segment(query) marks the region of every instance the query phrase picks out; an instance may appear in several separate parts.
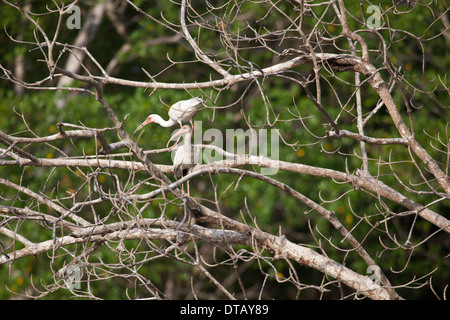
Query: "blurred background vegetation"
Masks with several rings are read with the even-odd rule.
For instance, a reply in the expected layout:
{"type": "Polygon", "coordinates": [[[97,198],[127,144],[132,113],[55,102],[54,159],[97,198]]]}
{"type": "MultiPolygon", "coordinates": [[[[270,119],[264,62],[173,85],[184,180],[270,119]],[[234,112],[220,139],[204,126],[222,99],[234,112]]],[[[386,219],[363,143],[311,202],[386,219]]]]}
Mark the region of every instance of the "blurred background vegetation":
{"type": "MultiPolygon", "coordinates": [[[[327,201],[326,205],[360,241],[385,271],[392,284],[400,286],[422,275],[424,285],[421,289],[399,288],[399,294],[408,299],[433,298],[433,293],[426,281],[431,280],[435,291],[442,292],[449,282],[450,272],[448,257],[449,239],[448,234],[438,233],[413,250],[399,248],[382,232],[375,232],[361,217],[373,223],[383,218],[377,209],[378,199],[362,191],[353,191],[351,186],[316,177],[279,171],[275,178],[316,201],[327,201]],[[396,249],[387,250],[379,242],[396,249]]],[[[387,59],[392,66],[403,70],[410,93],[408,99],[412,106],[417,138],[427,148],[433,141],[430,137],[447,132],[449,96],[443,85],[448,86],[447,73],[450,67],[448,30],[441,37],[442,25],[434,22],[438,13],[446,10],[445,3],[438,1],[431,4],[433,11],[419,5],[412,9],[404,8],[405,14],[395,14],[392,9],[386,13],[391,27],[401,29],[422,38],[421,42],[406,33],[379,31],[389,45],[387,59]],[[412,90],[412,85],[422,90],[412,90]]],[[[220,196],[220,213],[240,220],[250,212],[262,230],[276,234],[281,230],[290,241],[324,248],[329,256],[362,274],[366,274],[366,266],[354,252],[347,253],[333,247],[346,248],[337,232],[316,213],[278,189],[255,179],[241,178],[238,193],[234,191],[239,177],[228,175],[197,178],[191,192],[197,198],[214,199],[214,192],[220,196]]],[[[136,12],[131,6],[126,5],[121,15],[126,26],[126,38],[119,34],[109,19],[105,19],[88,49],[104,67],[117,55],[125,41],[131,45],[129,51],[118,57],[119,63],[113,75],[123,79],[149,81],[142,68],[152,74],[160,73],[158,80],[169,83],[209,81],[212,72],[205,64],[187,63],[171,66],[171,61],[194,61],[196,56],[184,39],[148,46],[149,39],[173,36],[173,32],[136,12]]],[[[269,117],[286,143],[280,142],[280,160],[351,172],[360,168],[359,143],[349,139],[335,140],[317,140],[310,132],[322,137],[328,128],[323,126],[324,119],[299,85],[273,76],[260,83],[272,109],[269,117]]],[[[209,106],[226,106],[243,96],[242,102],[225,109],[205,109],[194,120],[202,122],[202,131],[215,127],[223,132],[228,128],[248,130],[247,120],[256,128],[266,125],[266,114],[258,86],[240,82],[228,90],[152,90],[114,85],[105,86],[103,95],[120,119],[127,117],[123,127],[131,134],[150,112],[167,116],[167,106],[191,96],[204,96],[209,106]]],[[[57,133],[56,123],[65,122],[99,128],[113,126],[93,96],[63,91],[19,90],[3,78],[0,82],[0,129],[5,133],[31,136],[26,130],[25,119],[29,128],[39,136],[57,133]],[[61,99],[65,102],[63,107],[57,104],[61,99]]],[[[1,3],[0,18],[2,30],[0,37],[0,63],[12,69],[18,57],[25,59],[25,81],[32,82],[44,78],[48,73],[46,65],[37,61],[40,57],[40,50],[28,51],[30,47],[16,43],[8,37],[33,42],[33,26],[26,22],[15,10],[1,3]]],[[[0,175],[48,195],[57,194],[61,197],[78,189],[84,180],[75,178],[84,173],[65,168],[56,169],[0,166],[0,175]]],[[[44,254],[0,266],[0,299],[10,299],[30,288],[32,281],[37,288],[53,283],[51,270],[48,256],[44,254]]],[[[404,190],[392,174],[392,167],[404,182],[421,183],[407,149],[401,146],[383,146],[368,145],[372,173],[395,189],[404,190]],[[390,167],[381,163],[399,160],[390,167]]],[[[183,298],[189,295],[192,270],[188,266],[163,258],[149,263],[138,270],[156,285],[163,288],[172,282],[176,297],[183,298]]],[[[253,28],[260,30],[277,30],[287,23],[281,13],[273,10],[268,14],[268,7],[260,2],[239,2],[253,28]]],[[[349,102],[344,113],[337,103],[333,91],[323,91],[323,103],[334,118],[341,114],[340,126],[357,133],[354,102],[349,102]]],[[[160,17],[179,25],[179,6],[169,1],[132,1],[141,9],[154,17],[160,17]]],[[[399,137],[388,113],[382,109],[365,128],[367,135],[378,137],[399,137]]],[[[92,290],[103,299],[125,299],[124,288],[133,286],[124,279],[106,279],[92,290]]],[[[145,149],[164,148],[171,130],[155,125],[143,131],[138,144],[145,149]]],[[[286,261],[280,261],[275,269],[263,264],[243,264],[246,286],[261,287],[264,278],[258,270],[288,272],[286,261]]],[[[99,148],[93,139],[74,141],[71,145],[65,140],[52,144],[70,156],[95,155],[99,148]]],[[[256,47],[241,51],[241,57],[262,68],[275,63],[278,58],[272,52],[256,47]]],[[[291,299],[296,298],[296,288],[269,279],[265,285],[272,298],[291,299]]],[[[201,31],[201,48],[217,53],[222,50],[214,32],[201,31]]],[[[323,274],[301,266],[295,266],[304,283],[320,283],[323,274]]],[[[368,113],[376,104],[379,98],[368,85],[362,87],[363,107],[368,113]]],[[[419,218],[412,239],[416,244],[436,228],[419,218]]],[[[343,101],[351,98],[354,88],[328,78],[343,101]]],[[[396,234],[407,238],[412,217],[393,221],[396,234]]],[[[49,238],[40,227],[27,223],[28,238],[37,241],[49,238]]],[[[58,150],[42,144],[34,154],[44,158],[62,157],[58,150]]],[[[41,15],[38,22],[50,35],[55,25],[55,15],[41,15]]],[[[62,28],[58,41],[72,43],[80,30],[62,28]]],[[[99,260],[114,263],[115,256],[106,248],[101,248],[95,253],[99,260]]],[[[33,13],[44,13],[49,3],[40,1],[21,1],[29,3],[33,13]]],[[[170,153],[149,155],[154,164],[171,164],[170,153]]],[[[337,36],[342,30],[336,22],[322,25],[322,32],[337,36]]],[[[407,193],[408,197],[421,203],[430,203],[435,196],[407,193]]],[[[146,217],[159,217],[161,204],[156,201],[147,209],[146,217]]],[[[431,208],[444,216],[450,212],[449,201],[439,203],[431,208]]],[[[373,33],[363,33],[371,49],[377,49],[380,41],[373,33]]],[[[226,279],[231,269],[224,266],[210,271],[219,279],[226,279]]],[[[347,9],[359,18],[361,14],[359,1],[346,2],[347,9]]],[[[52,299],[70,298],[70,291],[59,290],[44,297],[52,299]]],[[[278,6],[289,17],[297,15],[290,4],[281,1],[278,6]]],[[[82,23],[95,1],[81,1],[82,23]]],[[[394,90],[393,97],[407,119],[400,90],[394,90]]],[[[286,39],[276,51],[298,45],[297,40],[286,39]]],[[[354,72],[344,72],[338,75],[343,81],[354,82],[354,72]]],[[[165,213],[168,217],[180,214],[180,207],[168,206],[165,213]]],[[[299,298],[318,298],[318,292],[305,290],[299,298]]],[[[445,164],[445,156],[428,147],[431,155],[445,164]]],[[[296,71],[311,75],[312,66],[296,66],[296,71]]],[[[17,195],[9,190],[1,190],[2,198],[13,199],[17,195]]],[[[198,12],[206,10],[202,1],[191,1],[198,12]]],[[[370,60],[380,68],[383,59],[374,53],[370,60]]],[[[203,280],[204,292],[217,290],[203,280]]],[[[384,9],[393,8],[390,0],[379,3],[384,9]]],[[[243,27],[237,22],[226,25],[236,31],[243,27]]],[[[111,182],[106,175],[101,182],[106,190],[111,182]]],[[[400,213],[403,209],[390,203],[390,210],[400,213]]],[[[116,170],[116,174],[126,180],[128,173],[116,170]]],[[[135,287],[129,297],[142,297],[135,287]]],[[[224,6],[223,15],[231,14],[231,7],[224,6]]],[[[362,27],[351,18],[350,28],[362,27]]],[[[107,137],[111,143],[118,139],[111,133],[107,137]]],[[[336,53],[332,47],[326,47],[327,52],[336,53]]],[[[201,244],[207,251],[211,245],[201,244]]],[[[0,241],[10,241],[1,235],[0,241]]],[[[112,210],[105,204],[105,212],[112,210]]]]}

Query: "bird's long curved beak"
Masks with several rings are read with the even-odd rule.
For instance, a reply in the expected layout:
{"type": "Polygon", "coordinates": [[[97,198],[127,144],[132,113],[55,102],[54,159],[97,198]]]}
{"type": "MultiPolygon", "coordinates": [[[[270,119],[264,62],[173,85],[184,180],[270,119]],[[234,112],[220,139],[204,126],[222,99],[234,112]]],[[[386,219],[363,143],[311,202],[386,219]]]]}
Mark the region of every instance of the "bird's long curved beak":
{"type": "Polygon", "coordinates": [[[136,128],[135,132],[140,130],[141,128],[150,123],[152,122],[147,119],[136,128]]]}
{"type": "Polygon", "coordinates": [[[166,146],[168,149],[169,143],[177,137],[178,137],[177,141],[176,142],[171,148],[174,148],[178,143],[181,138],[181,136],[187,131],[183,128],[181,128],[172,135],[168,141],[166,146]]]}
{"type": "Polygon", "coordinates": [[[152,122],[147,119],[137,127],[132,136],[132,139],[138,130],[139,131],[142,127],[143,127],[148,124],[152,122]]]}

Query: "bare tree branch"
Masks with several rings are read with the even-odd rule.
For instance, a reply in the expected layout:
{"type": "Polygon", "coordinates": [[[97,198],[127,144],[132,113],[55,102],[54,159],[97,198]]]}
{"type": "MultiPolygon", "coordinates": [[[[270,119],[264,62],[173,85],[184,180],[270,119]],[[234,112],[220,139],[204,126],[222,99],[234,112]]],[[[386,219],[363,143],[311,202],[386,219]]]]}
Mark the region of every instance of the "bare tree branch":
{"type": "MultiPolygon", "coordinates": [[[[147,298],[249,299],[267,297],[272,287],[286,282],[297,292],[288,296],[296,298],[312,289],[316,297],[402,299],[396,288],[421,288],[431,283],[431,274],[449,263],[444,260],[450,224],[446,212],[450,195],[449,171],[450,151],[448,124],[441,119],[447,107],[442,95],[449,92],[444,73],[431,68],[437,79],[428,79],[425,66],[439,50],[439,39],[448,43],[447,4],[415,4],[427,9],[421,14],[432,23],[419,33],[394,26],[392,19],[418,13],[411,9],[399,11],[400,4],[385,8],[366,0],[357,5],[341,1],[226,1],[222,4],[184,0],[155,8],[129,1],[83,4],[93,16],[87,16],[75,40],[69,44],[64,24],[70,5],[55,3],[34,14],[35,3],[23,5],[2,0],[3,5],[32,29],[5,27],[6,39],[26,53],[0,63],[1,79],[13,88],[24,88],[23,102],[38,91],[65,91],[103,112],[102,125],[83,125],[85,119],[47,119],[53,128],[45,134],[35,121],[14,110],[24,130],[14,127],[14,120],[0,121],[0,141],[0,202],[0,263],[16,268],[16,261],[28,256],[45,256],[53,283],[31,283],[27,297],[40,298],[63,287],[75,297],[97,298],[96,281],[123,279],[131,286],[123,289],[127,298],[132,289],[147,298]],[[147,140],[135,142],[126,128],[135,124],[133,99],[125,90],[117,100],[108,88],[149,88],[163,100],[175,90],[185,91],[191,96],[201,96],[205,102],[205,134],[195,127],[203,140],[192,142],[205,158],[176,180],[172,162],[165,162],[173,148],[145,149],[147,140]],[[251,145],[257,130],[275,130],[282,145],[251,145]],[[434,260],[437,267],[416,272],[405,282],[404,277],[413,260],[434,260]],[[405,65],[396,64],[400,37],[416,55],[405,65]],[[105,51],[101,21],[120,36],[120,41],[111,41],[112,55],[105,51]],[[239,131],[241,126],[249,128],[243,138],[244,152],[234,150],[235,137],[226,136],[229,129],[239,131]],[[154,263],[163,263],[165,273],[157,278],[143,270],[154,263]],[[436,114],[438,128],[424,128],[421,107],[426,115],[436,114]],[[324,278],[298,276],[303,266],[324,278]],[[407,257],[389,266],[394,250],[407,257]],[[424,245],[440,242],[437,250],[428,256],[424,245]],[[70,286],[74,270],[83,289],[70,286]],[[246,276],[250,272],[261,280],[249,286],[246,276]],[[380,9],[380,15],[368,17],[367,6],[380,9]],[[27,65],[36,67],[36,74],[26,74],[27,65]],[[178,285],[178,273],[190,279],[178,285]],[[273,175],[264,175],[264,168],[278,171],[273,175]],[[379,27],[371,28],[371,18],[381,23],[379,27]],[[158,50],[139,50],[138,45],[158,50]],[[274,203],[267,215],[267,203],[274,203]],[[123,72],[132,63],[132,72],[123,72]]],[[[149,141],[161,139],[149,134],[149,141]]]]}

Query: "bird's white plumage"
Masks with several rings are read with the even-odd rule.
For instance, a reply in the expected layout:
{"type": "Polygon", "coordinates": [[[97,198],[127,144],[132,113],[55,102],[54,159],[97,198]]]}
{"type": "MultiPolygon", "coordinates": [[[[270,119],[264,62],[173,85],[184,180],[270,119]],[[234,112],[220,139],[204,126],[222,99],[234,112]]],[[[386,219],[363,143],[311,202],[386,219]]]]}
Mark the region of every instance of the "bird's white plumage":
{"type": "Polygon", "coordinates": [[[182,176],[184,170],[188,170],[194,167],[201,162],[201,158],[200,149],[192,144],[191,141],[192,134],[191,127],[187,125],[185,125],[172,136],[170,140],[171,140],[177,136],[182,135],[184,136],[184,140],[182,145],[178,146],[173,159],[174,175],[177,178],[182,176]]]}
{"type": "Polygon", "coordinates": [[[172,105],[168,112],[169,118],[176,122],[180,123],[180,127],[182,123],[183,123],[192,121],[193,117],[199,112],[203,105],[203,99],[199,97],[195,97],[187,100],[180,101],[172,105]]]}

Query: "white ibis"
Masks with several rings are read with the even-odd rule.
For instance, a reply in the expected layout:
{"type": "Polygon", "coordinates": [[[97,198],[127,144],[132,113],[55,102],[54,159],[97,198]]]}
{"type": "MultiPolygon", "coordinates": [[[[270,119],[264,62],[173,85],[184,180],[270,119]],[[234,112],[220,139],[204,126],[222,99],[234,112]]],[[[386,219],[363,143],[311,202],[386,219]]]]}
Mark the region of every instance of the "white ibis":
{"type": "Polygon", "coordinates": [[[178,136],[184,136],[184,141],[183,145],[179,146],[176,151],[173,161],[174,169],[174,173],[175,179],[186,175],[189,170],[199,164],[201,155],[199,148],[191,144],[192,131],[190,125],[183,125],[169,140],[169,142],[178,136]]]}
{"type": "Polygon", "coordinates": [[[170,127],[178,123],[181,129],[183,122],[190,122],[193,129],[192,119],[200,110],[204,103],[203,99],[200,97],[196,97],[187,100],[183,100],[176,103],[171,106],[168,112],[169,120],[165,120],[157,114],[153,114],[149,115],[143,123],[138,126],[133,135],[139,130],[146,125],[150,123],[156,123],[164,127],[170,127]]]}

